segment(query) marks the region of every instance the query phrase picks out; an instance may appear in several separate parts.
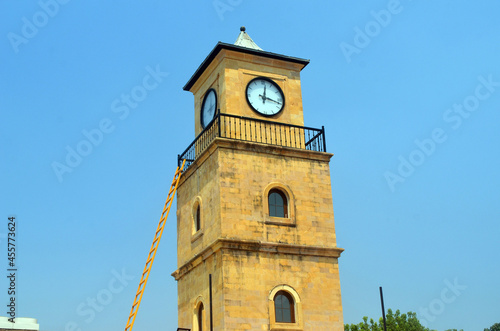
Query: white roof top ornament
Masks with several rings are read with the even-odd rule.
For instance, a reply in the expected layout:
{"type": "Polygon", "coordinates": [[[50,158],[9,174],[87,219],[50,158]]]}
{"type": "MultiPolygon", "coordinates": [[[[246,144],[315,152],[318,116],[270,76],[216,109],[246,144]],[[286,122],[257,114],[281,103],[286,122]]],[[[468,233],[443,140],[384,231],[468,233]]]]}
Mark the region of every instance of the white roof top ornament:
{"type": "Polygon", "coordinates": [[[237,39],[234,44],[235,45],[253,49],[262,50],[252,39],[245,31],[246,29],[243,25],[240,29],[240,33],[237,39]]]}

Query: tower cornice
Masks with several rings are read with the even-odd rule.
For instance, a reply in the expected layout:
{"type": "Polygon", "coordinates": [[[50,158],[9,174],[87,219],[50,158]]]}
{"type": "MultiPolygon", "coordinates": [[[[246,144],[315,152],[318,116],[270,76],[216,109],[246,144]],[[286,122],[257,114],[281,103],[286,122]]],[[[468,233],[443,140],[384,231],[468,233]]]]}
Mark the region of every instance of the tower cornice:
{"type": "Polygon", "coordinates": [[[256,142],[235,140],[226,138],[217,137],[187,168],[180,180],[179,187],[204,163],[206,159],[218,149],[222,148],[242,151],[246,151],[250,150],[255,153],[259,153],[271,155],[277,155],[281,157],[297,158],[329,163],[334,154],[330,153],[295,148],[283,146],[270,145],[256,142]]]}
{"type": "Polygon", "coordinates": [[[190,91],[193,86],[210,64],[215,58],[222,50],[226,50],[260,56],[265,58],[284,61],[298,64],[302,66],[301,71],[311,60],[294,57],[284,55],[265,51],[222,42],[218,42],[213,49],[201,64],[183,88],[186,91],[190,91]]]}
{"type": "Polygon", "coordinates": [[[171,274],[177,281],[201,263],[217,252],[222,251],[243,251],[259,253],[295,255],[300,256],[308,256],[330,258],[339,258],[344,249],[336,247],[328,247],[305,245],[256,241],[235,239],[231,238],[219,238],[206,247],[205,249],[181,266],[171,274]]]}

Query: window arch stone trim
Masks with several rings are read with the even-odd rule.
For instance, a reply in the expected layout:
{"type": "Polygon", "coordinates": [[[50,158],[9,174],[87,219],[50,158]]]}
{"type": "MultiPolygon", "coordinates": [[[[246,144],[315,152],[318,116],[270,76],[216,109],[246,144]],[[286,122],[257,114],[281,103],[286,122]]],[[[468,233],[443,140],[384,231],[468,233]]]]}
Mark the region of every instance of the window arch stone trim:
{"type": "Polygon", "coordinates": [[[287,226],[296,227],[295,206],[295,198],[293,193],[289,186],[283,183],[277,181],[273,181],[267,185],[264,189],[262,194],[264,221],[269,224],[287,226]],[[278,190],[282,192],[285,196],[287,200],[287,217],[273,217],[269,215],[269,195],[272,190],[278,190]]]}
{"type": "Polygon", "coordinates": [[[270,326],[270,330],[275,331],[303,331],[303,326],[302,303],[299,294],[290,286],[285,284],[281,284],[273,288],[269,293],[268,299],[269,307],[270,326]],[[284,291],[290,295],[294,301],[293,304],[294,309],[295,323],[280,323],[276,322],[274,299],[276,295],[279,291],[284,291]]]}
{"type": "Polygon", "coordinates": [[[200,331],[199,328],[199,312],[200,306],[203,306],[203,316],[201,316],[202,322],[201,320],[202,326],[203,331],[207,330],[206,329],[206,305],[204,304],[204,300],[202,296],[198,296],[194,302],[193,307],[193,318],[192,331],[200,331]]]}

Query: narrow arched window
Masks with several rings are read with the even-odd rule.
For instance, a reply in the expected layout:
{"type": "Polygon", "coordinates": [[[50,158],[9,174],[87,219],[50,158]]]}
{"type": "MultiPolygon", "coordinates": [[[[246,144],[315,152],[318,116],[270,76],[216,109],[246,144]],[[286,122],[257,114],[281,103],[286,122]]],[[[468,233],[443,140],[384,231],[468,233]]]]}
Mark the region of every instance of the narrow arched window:
{"type": "Polygon", "coordinates": [[[199,203],[196,208],[195,217],[195,231],[199,231],[201,228],[201,211],[199,203]]]}
{"type": "Polygon", "coordinates": [[[277,189],[273,189],[269,191],[268,201],[269,207],[269,216],[274,217],[288,218],[288,210],[287,199],[284,193],[277,189]]]}
{"type": "Polygon", "coordinates": [[[274,296],[275,316],[276,322],[281,323],[295,323],[294,304],[293,299],[290,294],[284,291],[280,291],[274,296]]]}
{"type": "Polygon", "coordinates": [[[198,331],[203,331],[203,322],[204,308],[203,303],[200,303],[197,313],[198,331]]]}

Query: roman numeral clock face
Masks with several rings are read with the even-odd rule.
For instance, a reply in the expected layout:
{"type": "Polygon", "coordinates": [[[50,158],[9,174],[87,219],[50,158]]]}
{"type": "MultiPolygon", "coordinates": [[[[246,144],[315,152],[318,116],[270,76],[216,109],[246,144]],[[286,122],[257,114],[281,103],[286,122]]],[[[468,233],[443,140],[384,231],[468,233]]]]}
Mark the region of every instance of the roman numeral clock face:
{"type": "Polygon", "coordinates": [[[284,108],[284,96],[280,87],[273,81],[267,78],[262,77],[258,77],[249,82],[246,89],[246,95],[247,101],[251,108],[260,114],[266,116],[272,116],[277,114],[284,108]]]}

